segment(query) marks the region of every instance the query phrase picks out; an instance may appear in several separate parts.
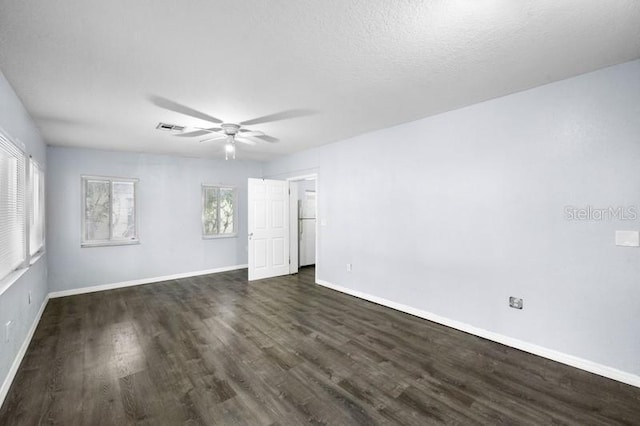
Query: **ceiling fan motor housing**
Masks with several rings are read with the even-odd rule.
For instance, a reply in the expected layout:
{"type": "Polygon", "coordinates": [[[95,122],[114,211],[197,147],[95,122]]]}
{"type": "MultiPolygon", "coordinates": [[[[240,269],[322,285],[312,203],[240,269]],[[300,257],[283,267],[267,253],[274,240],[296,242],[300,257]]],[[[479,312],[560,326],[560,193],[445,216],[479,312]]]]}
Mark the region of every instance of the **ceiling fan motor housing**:
{"type": "Polygon", "coordinates": [[[228,135],[232,136],[237,134],[240,128],[241,127],[237,124],[229,123],[224,123],[220,125],[222,126],[221,127],[227,136],[228,135]]]}

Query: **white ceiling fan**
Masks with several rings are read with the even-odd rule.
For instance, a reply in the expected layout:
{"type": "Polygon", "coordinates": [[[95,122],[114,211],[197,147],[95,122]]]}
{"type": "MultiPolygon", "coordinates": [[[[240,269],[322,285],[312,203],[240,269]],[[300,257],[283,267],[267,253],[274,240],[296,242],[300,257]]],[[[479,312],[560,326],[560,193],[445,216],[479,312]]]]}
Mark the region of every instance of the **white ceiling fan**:
{"type": "Polygon", "coordinates": [[[157,106],[175,112],[195,118],[213,123],[218,125],[217,127],[205,128],[196,127],[194,131],[178,134],[175,136],[182,137],[195,137],[199,136],[212,135],[212,137],[201,140],[201,142],[208,142],[222,140],[226,140],[225,147],[225,160],[231,157],[235,160],[236,142],[242,143],[248,145],[253,146],[263,142],[272,143],[276,143],[280,140],[257,130],[244,127],[259,124],[305,116],[315,113],[314,111],[301,109],[288,110],[236,123],[227,123],[220,119],[162,97],[153,96],[149,99],[157,106]]]}

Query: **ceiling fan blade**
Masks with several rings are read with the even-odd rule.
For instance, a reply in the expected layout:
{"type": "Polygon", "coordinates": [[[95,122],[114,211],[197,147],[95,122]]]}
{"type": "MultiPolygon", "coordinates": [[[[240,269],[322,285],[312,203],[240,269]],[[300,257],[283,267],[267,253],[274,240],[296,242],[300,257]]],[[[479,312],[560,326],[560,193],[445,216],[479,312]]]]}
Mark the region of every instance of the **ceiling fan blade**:
{"type": "Polygon", "coordinates": [[[268,115],[245,121],[238,124],[243,125],[252,125],[270,122],[288,119],[306,116],[311,115],[317,112],[312,110],[298,109],[294,109],[285,111],[268,115]]]}
{"type": "Polygon", "coordinates": [[[203,136],[208,134],[217,132],[223,130],[220,128],[210,128],[206,129],[202,128],[202,129],[194,131],[178,134],[174,135],[180,137],[188,137],[203,136]]]}
{"type": "Polygon", "coordinates": [[[246,135],[248,134],[251,136],[261,135],[265,134],[261,131],[257,130],[253,130],[242,128],[238,130],[240,131],[238,132],[243,133],[246,135]]]}
{"type": "Polygon", "coordinates": [[[202,140],[200,140],[200,143],[208,142],[212,141],[221,140],[226,140],[227,138],[227,136],[225,135],[222,135],[218,136],[202,140]]]}
{"type": "Polygon", "coordinates": [[[265,134],[261,134],[263,135],[258,135],[254,136],[254,137],[266,142],[271,143],[275,143],[279,142],[279,139],[265,134]]]}
{"type": "Polygon", "coordinates": [[[217,118],[180,104],[165,98],[157,96],[151,96],[150,99],[153,104],[161,108],[165,109],[185,115],[207,121],[217,124],[223,123],[223,121],[217,118]]]}
{"type": "Polygon", "coordinates": [[[254,141],[248,138],[243,136],[244,137],[235,137],[235,141],[238,142],[253,146],[257,145],[258,144],[254,141]]]}

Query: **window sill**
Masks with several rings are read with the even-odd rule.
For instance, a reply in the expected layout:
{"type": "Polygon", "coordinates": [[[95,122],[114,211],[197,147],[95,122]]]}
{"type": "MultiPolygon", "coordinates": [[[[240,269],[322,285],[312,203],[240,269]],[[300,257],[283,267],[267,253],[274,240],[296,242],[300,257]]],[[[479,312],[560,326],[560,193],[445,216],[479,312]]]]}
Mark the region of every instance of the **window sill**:
{"type": "Polygon", "coordinates": [[[28,267],[24,267],[17,269],[1,280],[0,281],[0,296],[6,291],[26,273],[29,269],[32,266],[40,259],[45,255],[45,251],[43,250],[31,257],[30,263],[28,267]]]}
{"type": "Polygon", "coordinates": [[[139,245],[141,240],[125,240],[123,241],[112,241],[90,242],[85,242],[81,243],[81,248],[89,248],[100,247],[112,246],[135,245],[139,245]]]}
{"type": "Polygon", "coordinates": [[[237,238],[239,234],[235,233],[234,234],[230,234],[212,235],[203,235],[202,238],[204,240],[218,239],[233,238],[237,238]]]}
{"type": "Polygon", "coordinates": [[[0,296],[7,290],[25,274],[29,268],[25,268],[23,267],[12,272],[6,277],[0,281],[0,296]]]}
{"type": "Polygon", "coordinates": [[[42,250],[32,255],[30,262],[30,266],[32,266],[41,258],[42,258],[46,251],[42,250]]]}

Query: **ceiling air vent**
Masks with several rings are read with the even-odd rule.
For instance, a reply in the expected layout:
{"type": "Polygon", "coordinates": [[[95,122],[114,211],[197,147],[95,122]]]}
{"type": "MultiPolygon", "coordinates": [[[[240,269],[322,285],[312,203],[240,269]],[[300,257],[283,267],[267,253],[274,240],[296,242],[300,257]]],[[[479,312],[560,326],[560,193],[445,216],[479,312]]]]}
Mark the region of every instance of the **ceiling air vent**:
{"type": "Polygon", "coordinates": [[[156,129],[165,131],[182,132],[185,128],[185,126],[181,126],[177,125],[164,123],[160,122],[156,127],[156,129]]]}

